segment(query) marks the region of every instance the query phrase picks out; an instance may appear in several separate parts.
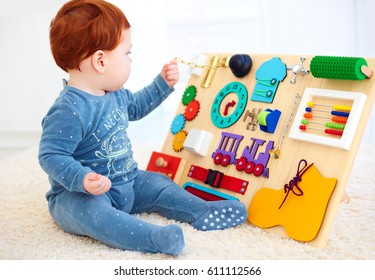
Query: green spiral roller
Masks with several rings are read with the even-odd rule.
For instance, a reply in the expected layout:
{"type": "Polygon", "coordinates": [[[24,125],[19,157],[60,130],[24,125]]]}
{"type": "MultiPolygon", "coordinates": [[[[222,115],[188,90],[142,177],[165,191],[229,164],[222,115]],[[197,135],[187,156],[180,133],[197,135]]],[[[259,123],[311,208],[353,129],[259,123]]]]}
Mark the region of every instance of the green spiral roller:
{"type": "Polygon", "coordinates": [[[311,59],[310,65],[310,70],[312,75],[316,78],[336,79],[341,80],[362,80],[366,78],[370,78],[372,71],[368,66],[366,61],[364,58],[354,57],[330,56],[316,56],[311,59]]]}

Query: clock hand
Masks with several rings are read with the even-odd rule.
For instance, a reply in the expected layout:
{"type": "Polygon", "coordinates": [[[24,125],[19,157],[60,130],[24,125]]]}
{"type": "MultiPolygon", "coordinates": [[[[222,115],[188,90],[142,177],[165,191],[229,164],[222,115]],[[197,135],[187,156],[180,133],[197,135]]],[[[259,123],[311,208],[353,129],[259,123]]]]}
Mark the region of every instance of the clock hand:
{"type": "Polygon", "coordinates": [[[225,108],[223,114],[225,116],[229,115],[228,114],[228,110],[230,106],[231,107],[235,106],[236,103],[233,99],[231,102],[227,102],[225,106],[225,108]]]}

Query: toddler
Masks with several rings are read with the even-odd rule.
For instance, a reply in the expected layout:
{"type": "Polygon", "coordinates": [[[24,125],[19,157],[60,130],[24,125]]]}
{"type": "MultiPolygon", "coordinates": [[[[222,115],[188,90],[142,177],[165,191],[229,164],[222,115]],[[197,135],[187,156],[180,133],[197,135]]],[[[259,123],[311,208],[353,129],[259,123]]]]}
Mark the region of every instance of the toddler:
{"type": "Polygon", "coordinates": [[[199,230],[213,230],[229,228],[244,223],[247,216],[247,210],[240,201],[225,201],[207,202],[189,193],[162,174],[139,170],[132,156],[132,148],[126,132],[129,122],[140,119],[157,107],[172,91],[179,78],[178,64],[174,61],[165,64],[152,83],[134,94],[122,87],[129,77],[131,66],[130,52],[132,47],[130,25],[122,11],[112,4],[101,0],[73,0],[64,4],[50,24],[50,43],[53,56],[57,65],[69,74],[68,81],[64,80],[62,91],[42,121],[43,130],[39,148],[39,164],[48,175],[51,188],[46,195],[51,216],[62,229],[72,234],[88,236],[115,248],[153,253],[180,254],[184,246],[184,237],[180,226],[176,224],[161,226],[151,224],[133,215],[137,213],[156,212],[168,218],[187,223],[199,230]]]}

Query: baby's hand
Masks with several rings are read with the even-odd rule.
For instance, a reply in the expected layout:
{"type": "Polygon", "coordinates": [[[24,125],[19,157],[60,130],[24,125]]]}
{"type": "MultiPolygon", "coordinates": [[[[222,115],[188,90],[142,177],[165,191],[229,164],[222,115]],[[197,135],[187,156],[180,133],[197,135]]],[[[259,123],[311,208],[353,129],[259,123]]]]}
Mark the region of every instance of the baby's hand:
{"type": "Polygon", "coordinates": [[[100,195],[107,192],[111,187],[111,182],[108,177],[100,175],[101,174],[92,173],[88,173],[84,179],[83,186],[86,191],[91,194],[96,195],[100,195]]]}
{"type": "Polygon", "coordinates": [[[177,62],[175,60],[171,60],[170,62],[164,65],[162,71],[161,70],[161,75],[170,87],[172,87],[178,82],[179,78],[179,71],[177,62]]]}

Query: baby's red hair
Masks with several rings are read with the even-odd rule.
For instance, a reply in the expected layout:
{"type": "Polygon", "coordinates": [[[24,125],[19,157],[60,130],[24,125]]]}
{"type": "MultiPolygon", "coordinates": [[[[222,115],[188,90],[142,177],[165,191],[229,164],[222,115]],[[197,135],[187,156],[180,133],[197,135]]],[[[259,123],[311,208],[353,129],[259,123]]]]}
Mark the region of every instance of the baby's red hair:
{"type": "Polygon", "coordinates": [[[99,50],[105,50],[110,51],[116,48],[120,42],[123,30],[131,27],[124,13],[116,6],[108,2],[101,0],[71,0],[62,6],[55,17],[51,22],[49,35],[52,54],[58,66],[65,71],[78,69],[81,62],[99,50]]]}

